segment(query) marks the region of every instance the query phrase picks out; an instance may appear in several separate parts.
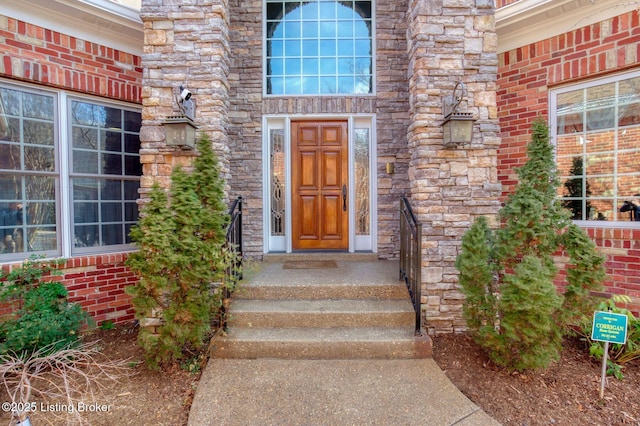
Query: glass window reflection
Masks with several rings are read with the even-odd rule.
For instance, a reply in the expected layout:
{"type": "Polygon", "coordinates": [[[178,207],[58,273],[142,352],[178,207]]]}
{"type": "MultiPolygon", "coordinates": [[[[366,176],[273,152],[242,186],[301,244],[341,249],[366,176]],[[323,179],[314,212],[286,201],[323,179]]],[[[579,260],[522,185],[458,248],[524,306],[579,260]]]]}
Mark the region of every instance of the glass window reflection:
{"type": "Polygon", "coordinates": [[[629,214],[625,206],[630,205],[640,206],[640,170],[637,166],[640,162],[640,124],[637,91],[640,87],[640,78],[620,76],[605,84],[597,84],[577,89],[569,89],[555,94],[556,110],[554,127],[556,131],[556,159],[562,184],[558,191],[564,206],[569,209],[574,220],[620,221],[635,221],[634,216],[629,214]]]}
{"type": "Polygon", "coordinates": [[[266,94],[300,94],[304,95],[345,93],[372,93],[372,18],[370,1],[323,1],[305,2],[280,0],[267,2],[265,13],[267,21],[266,51],[266,94]],[[338,56],[341,60],[340,65],[336,64],[338,56]]]}

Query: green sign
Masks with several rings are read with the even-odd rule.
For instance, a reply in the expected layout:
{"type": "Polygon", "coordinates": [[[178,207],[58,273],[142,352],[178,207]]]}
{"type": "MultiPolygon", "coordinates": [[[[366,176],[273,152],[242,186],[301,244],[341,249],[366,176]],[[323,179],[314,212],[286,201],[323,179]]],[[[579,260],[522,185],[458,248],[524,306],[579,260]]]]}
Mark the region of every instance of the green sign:
{"type": "Polygon", "coordinates": [[[628,319],[626,315],[602,311],[596,311],[594,314],[593,325],[591,339],[594,340],[619,344],[623,344],[626,342],[627,334],[627,321],[628,319]]]}

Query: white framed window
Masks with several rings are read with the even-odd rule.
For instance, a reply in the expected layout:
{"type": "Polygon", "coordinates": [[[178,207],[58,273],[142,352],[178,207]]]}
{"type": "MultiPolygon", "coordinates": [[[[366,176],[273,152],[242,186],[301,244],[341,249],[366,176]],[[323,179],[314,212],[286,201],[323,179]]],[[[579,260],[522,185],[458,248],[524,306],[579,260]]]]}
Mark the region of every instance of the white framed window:
{"type": "Polygon", "coordinates": [[[140,177],[142,172],[139,156],[141,115],[139,109],[125,105],[28,86],[18,85],[0,81],[0,262],[26,259],[33,254],[65,257],[86,253],[110,252],[132,248],[128,234],[138,215],[137,200],[140,177]]]}
{"type": "Polygon", "coordinates": [[[325,95],[348,94],[373,94],[373,18],[373,4],[371,0],[309,1],[287,0],[266,0],[264,14],[265,18],[265,88],[267,95],[325,95]]]}
{"type": "Polygon", "coordinates": [[[557,89],[550,91],[550,124],[556,147],[556,158],[561,185],[557,192],[564,206],[571,210],[574,220],[604,225],[613,222],[620,224],[624,222],[634,223],[640,219],[640,72],[632,72],[590,81],[557,89]],[[633,211],[639,206],[637,214],[633,211]]]}

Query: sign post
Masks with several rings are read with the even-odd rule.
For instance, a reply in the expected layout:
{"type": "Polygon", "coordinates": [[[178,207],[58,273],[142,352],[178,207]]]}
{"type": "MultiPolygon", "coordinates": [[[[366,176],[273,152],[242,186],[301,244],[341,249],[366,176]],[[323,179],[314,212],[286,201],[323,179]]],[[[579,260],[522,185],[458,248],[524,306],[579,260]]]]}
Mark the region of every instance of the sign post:
{"type": "Polygon", "coordinates": [[[606,370],[609,346],[609,343],[622,344],[626,344],[628,315],[602,311],[595,311],[594,315],[591,339],[595,341],[600,341],[604,342],[604,351],[601,377],[600,398],[604,398],[604,389],[606,377],[606,370]]]}

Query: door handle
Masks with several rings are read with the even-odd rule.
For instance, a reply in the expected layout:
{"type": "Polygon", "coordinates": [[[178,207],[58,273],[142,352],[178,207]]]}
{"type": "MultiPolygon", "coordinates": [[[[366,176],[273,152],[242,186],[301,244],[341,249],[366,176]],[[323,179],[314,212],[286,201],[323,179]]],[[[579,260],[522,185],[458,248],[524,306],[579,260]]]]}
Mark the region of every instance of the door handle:
{"type": "Polygon", "coordinates": [[[343,185],[342,189],[343,207],[343,211],[347,211],[347,206],[346,202],[347,194],[347,189],[346,185],[343,185]]]}

